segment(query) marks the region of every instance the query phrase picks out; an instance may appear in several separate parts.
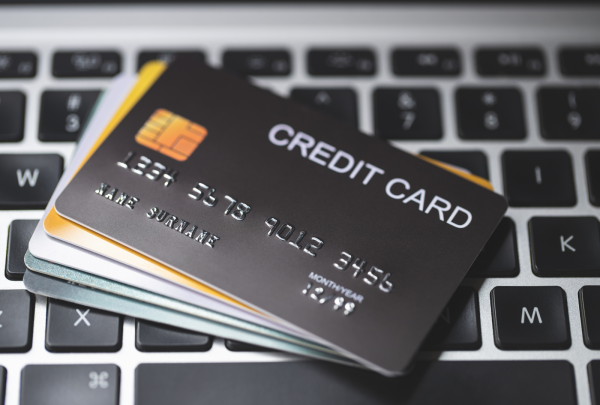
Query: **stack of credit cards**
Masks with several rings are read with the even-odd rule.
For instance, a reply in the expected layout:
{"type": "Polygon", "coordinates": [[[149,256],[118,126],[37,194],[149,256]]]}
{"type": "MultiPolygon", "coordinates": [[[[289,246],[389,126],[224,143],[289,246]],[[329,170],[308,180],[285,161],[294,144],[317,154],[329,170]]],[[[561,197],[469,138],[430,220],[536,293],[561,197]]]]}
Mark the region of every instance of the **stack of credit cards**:
{"type": "Polygon", "coordinates": [[[33,235],[26,257],[25,285],[32,292],[93,307],[322,360],[369,368],[389,377],[406,373],[416,352],[507,209],[505,198],[493,192],[488,182],[461,169],[406,153],[322,114],[254,86],[243,79],[209,67],[200,62],[182,58],[169,65],[155,61],[147,63],[138,76],[122,75],[104,92],[83,135],[76,152],[33,235]]]}

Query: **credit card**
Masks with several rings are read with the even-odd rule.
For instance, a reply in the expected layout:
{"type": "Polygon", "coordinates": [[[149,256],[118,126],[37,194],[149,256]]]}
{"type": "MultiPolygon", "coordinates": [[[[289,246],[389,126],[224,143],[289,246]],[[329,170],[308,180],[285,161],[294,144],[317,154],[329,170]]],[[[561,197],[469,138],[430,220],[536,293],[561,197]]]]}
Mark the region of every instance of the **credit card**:
{"type": "Polygon", "coordinates": [[[417,349],[506,210],[506,200],[495,193],[316,112],[192,60],[178,59],[165,71],[99,147],[58,198],[55,207],[60,215],[206,284],[254,308],[301,329],[317,340],[383,374],[394,375],[405,372],[417,349]]]}
{"type": "MultiPolygon", "coordinates": [[[[138,288],[57,264],[36,258],[28,251],[25,256],[25,264],[29,270],[55,278],[98,290],[117,295],[195,316],[203,319],[260,335],[265,335],[273,339],[284,341],[310,350],[326,353],[330,356],[341,357],[333,350],[310,341],[258,324],[224,314],[205,307],[194,305],[175,298],[138,288]]],[[[161,319],[160,323],[168,323],[168,319],[161,319]]],[[[229,337],[220,335],[220,337],[229,337]]]]}
{"type": "MultiPolygon", "coordinates": [[[[306,345],[298,345],[288,340],[275,338],[265,333],[253,332],[210,320],[206,318],[192,314],[193,310],[189,308],[185,311],[174,310],[168,306],[154,305],[143,300],[139,300],[93,288],[33,271],[27,269],[24,278],[24,285],[31,292],[49,297],[71,302],[93,308],[104,310],[142,319],[225,338],[249,343],[292,354],[358,367],[358,364],[335,354],[313,349],[306,345]]],[[[159,297],[159,301],[165,303],[164,297],[159,297]]],[[[174,302],[171,306],[177,306],[178,302],[174,302]]]]}

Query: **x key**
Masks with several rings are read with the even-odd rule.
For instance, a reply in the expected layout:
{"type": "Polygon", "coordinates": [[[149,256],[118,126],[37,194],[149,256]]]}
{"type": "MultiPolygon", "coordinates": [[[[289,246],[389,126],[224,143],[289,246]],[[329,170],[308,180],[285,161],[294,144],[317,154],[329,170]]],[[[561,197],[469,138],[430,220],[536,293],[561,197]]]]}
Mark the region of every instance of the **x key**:
{"type": "Polygon", "coordinates": [[[53,299],[48,300],[46,343],[46,347],[49,351],[60,352],[105,352],[118,351],[122,343],[122,316],[90,308],[82,308],[77,305],[53,299]]]}

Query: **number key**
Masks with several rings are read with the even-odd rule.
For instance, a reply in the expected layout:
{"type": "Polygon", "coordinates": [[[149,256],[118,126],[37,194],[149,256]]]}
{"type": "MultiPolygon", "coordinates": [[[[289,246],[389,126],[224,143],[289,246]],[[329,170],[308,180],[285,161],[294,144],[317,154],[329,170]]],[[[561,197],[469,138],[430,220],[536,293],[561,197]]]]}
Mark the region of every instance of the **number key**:
{"type": "Polygon", "coordinates": [[[464,139],[524,139],[526,134],[521,94],[518,89],[508,88],[461,88],[456,93],[456,104],[459,136],[464,139]]]}
{"type": "Polygon", "coordinates": [[[600,139],[600,117],[598,113],[600,109],[600,89],[594,88],[566,88],[542,88],[538,92],[539,117],[542,136],[547,139],[600,139]]]}
{"type": "Polygon", "coordinates": [[[21,378],[21,392],[20,405],[79,405],[83,404],[90,405],[117,405],[119,400],[120,370],[118,366],[111,364],[66,365],[28,365],[23,368],[21,378]]]}
{"type": "Polygon", "coordinates": [[[345,88],[296,88],[291,91],[290,98],[336,118],[337,118],[355,127],[359,126],[358,125],[357,98],[353,89],[345,88]]]}
{"type": "Polygon", "coordinates": [[[375,135],[388,139],[440,139],[442,135],[442,129],[439,98],[438,92],[433,89],[394,88],[378,88],[373,95],[375,135]]]}
{"type": "Polygon", "coordinates": [[[46,91],[42,94],[41,107],[41,112],[38,137],[42,141],[76,141],[78,138],[91,110],[95,103],[100,91],[46,91]]]}

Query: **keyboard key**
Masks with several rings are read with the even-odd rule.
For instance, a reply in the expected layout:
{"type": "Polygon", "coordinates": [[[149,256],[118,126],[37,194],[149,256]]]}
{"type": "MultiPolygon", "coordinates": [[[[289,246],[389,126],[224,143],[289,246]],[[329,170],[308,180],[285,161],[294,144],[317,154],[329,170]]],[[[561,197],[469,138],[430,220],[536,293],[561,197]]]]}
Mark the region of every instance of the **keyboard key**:
{"type": "Polygon", "coordinates": [[[42,94],[41,105],[41,109],[38,138],[42,141],[68,141],[73,142],[77,140],[101,91],[46,91],[42,94]]]}
{"type": "Polygon", "coordinates": [[[25,96],[23,93],[15,91],[0,91],[0,142],[17,142],[23,140],[24,128],[25,106],[25,96]]]}
{"type": "Polygon", "coordinates": [[[575,206],[576,198],[571,159],[570,155],[564,151],[508,151],[503,153],[502,159],[504,183],[504,191],[510,206],[521,207],[544,207],[575,206]]]}
{"type": "Polygon", "coordinates": [[[72,52],[56,52],[54,55],[52,72],[55,77],[65,78],[84,77],[112,77],[121,72],[121,57],[119,53],[112,51],[76,51],[72,52]]]}
{"type": "Polygon", "coordinates": [[[148,352],[165,352],[188,351],[208,351],[212,346],[212,337],[207,335],[144,320],[136,319],[136,339],[135,343],[138,350],[148,352]]]}
{"type": "Polygon", "coordinates": [[[587,173],[587,177],[589,196],[590,203],[595,206],[600,206],[600,150],[591,150],[586,153],[585,157],[587,173]]]}
{"type": "Polygon", "coordinates": [[[226,339],[225,342],[225,347],[229,350],[235,352],[262,352],[273,351],[271,349],[242,342],[226,339]]]}
{"type": "Polygon", "coordinates": [[[516,239],[515,223],[509,218],[504,217],[480,253],[467,274],[467,277],[480,277],[484,278],[493,277],[516,277],[520,272],[516,239]]]}
{"type": "Polygon", "coordinates": [[[47,351],[58,352],[114,352],[120,350],[122,343],[122,317],[119,315],[66,302],[53,299],[48,299],[47,316],[46,345],[47,351]]]}
{"type": "Polygon", "coordinates": [[[590,385],[592,405],[600,405],[600,360],[593,360],[588,363],[587,369],[588,371],[588,380],[590,385]]]}
{"type": "Polygon", "coordinates": [[[427,150],[425,151],[421,151],[421,155],[452,165],[468,170],[469,172],[482,178],[489,179],[487,159],[486,155],[482,152],[478,151],[439,151],[427,150]]]}
{"type": "Polygon", "coordinates": [[[459,136],[464,139],[500,140],[517,139],[525,139],[526,133],[521,94],[518,89],[510,88],[462,88],[456,91],[456,104],[459,136]]]}
{"type": "Polygon", "coordinates": [[[358,122],[357,99],[356,94],[353,89],[336,88],[338,89],[328,88],[296,88],[291,91],[290,97],[294,100],[323,112],[339,119],[354,127],[358,127],[358,122]]]}
{"type": "Polygon", "coordinates": [[[21,375],[21,392],[20,405],[82,405],[119,405],[120,370],[118,366],[111,364],[62,365],[28,365],[23,368],[21,375]]]}
{"type": "Polygon", "coordinates": [[[461,72],[460,59],[457,51],[452,49],[398,49],[393,52],[392,56],[393,72],[399,76],[456,76],[461,72]]]}
{"type": "Polygon", "coordinates": [[[32,235],[39,221],[37,220],[15,220],[10,223],[8,234],[8,243],[5,276],[11,280],[22,280],[26,269],[24,262],[24,257],[27,250],[32,235]]]}
{"type": "Polygon", "coordinates": [[[537,49],[524,49],[481,49],[476,52],[477,68],[478,73],[482,76],[540,76],[544,75],[546,70],[544,56],[541,50],[537,49]]]}
{"type": "Polygon", "coordinates": [[[6,382],[7,372],[5,368],[1,366],[0,367],[0,405],[4,405],[5,396],[6,388],[6,382]]]}
{"type": "Polygon", "coordinates": [[[0,78],[31,78],[36,76],[37,70],[37,57],[34,53],[26,52],[4,52],[0,51],[0,78]]]}
{"type": "Polygon", "coordinates": [[[439,97],[437,90],[431,89],[397,88],[379,88],[373,92],[373,109],[375,134],[386,139],[411,139],[415,140],[438,139],[442,138],[442,128],[439,97]]]}
{"type": "Polygon", "coordinates": [[[491,293],[491,300],[495,343],[498,348],[505,350],[533,350],[566,349],[570,347],[571,343],[565,293],[560,287],[495,287],[491,293]]]}
{"type": "Polygon", "coordinates": [[[559,55],[561,72],[566,76],[600,76],[600,48],[566,48],[560,51],[559,55]]]}
{"type": "Polygon", "coordinates": [[[414,370],[405,377],[389,378],[364,370],[322,362],[306,361],[291,362],[166,364],[141,364],[135,370],[135,403],[147,405],[172,404],[189,405],[201,403],[212,404],[256,404],[267,405],[348,404],[393,405],[446,404],[474,405],[493,404],[528,405],[534,404],[555,405],[575,405],[577,401],[573,367],[568,361],[448,361],[416,362],[414,370]]]}
{"type": "Polygon", "coordinates": [[[375,74],[376,70],[376,65],[374,53],[370,50],[366,49],[321,49],[308,51],[308,71],[310,75],[317,76],[371,76],[375,74]]]}
{"type": "Polygon", "coordinates": [[[0,332],[0,353],[15,352],[26,352],[30,350],[32,343],[33,321],[35,302],[35,296],[26,290],[0,290],[0,322],[2,334],[0,332]]]}
{"type": "Polygon", "coordinates": [[[591,349],[600,349],[600,286],[584,286],[579,291],[579,300],[582,326],[584,342],[587,347],[591,349]]]}
{"type": "Polygon", "coordinates": [[[0,154],[0,195],[0,209],[43,209],[47,204],[62,174],[63,168],[63,158],[55,154],[0,154]]]}
{"type": "Polygon", "coordinates": [[[595,217],[533,217],[529,222],[529,233],[533,271],[536,275],[549,277],[566,276],[600,276],[600,227],[598,221],[595,217]]]}
{"type": "Polygon", "coordinates": [[[472,287],[460,286],[456,291],[448,304],[441,314],[428,336],[423,345],[422,350],[478,350],[481,346],[481,334],[480,329],[478,296],[476,291],[472,287]]]}
{"type": "Polygon", "coordinates": [[[547,139],[600,139],[600,117],[597,112],[600,108],[600,89],[592,88],[564,88],[542,88],[538,92],[539,117],[542,136],[547,139]]]}
{"type": "Polygon", "coordinates": [[[290,74],[291,70],[291,62],[289,52],[284,50],[229,50],[224,53],[223,58],[223,67],[228,70],[244,76],[286,76],[290,74]]]}
{"type": "Polygon", "coordinates": [[[205,62],[205,56],[203,52],[192,50],[156,50],[154,51],[142,51],[138,56],[138,66],[137,64],[138,71],[146,62],[153,60],[159,60],[163,61],[167,63],[171,63],[178,57],[184,57],[194,59],[198,61],[205,62]]]}

